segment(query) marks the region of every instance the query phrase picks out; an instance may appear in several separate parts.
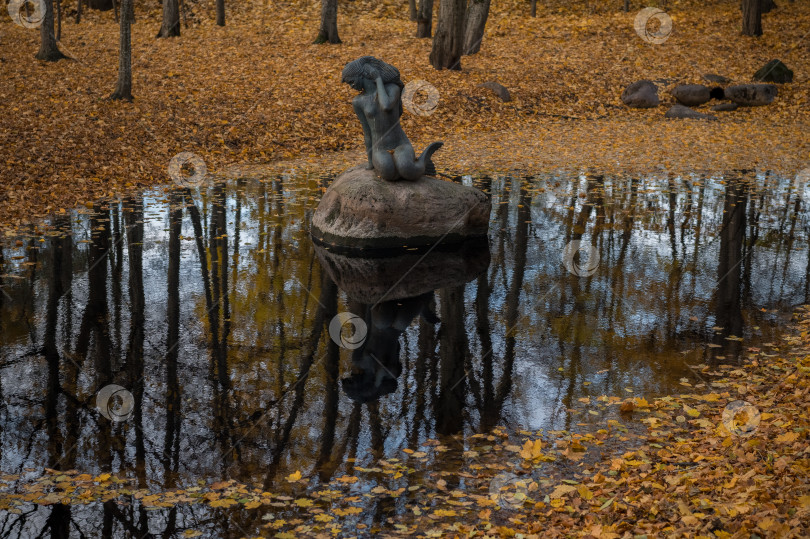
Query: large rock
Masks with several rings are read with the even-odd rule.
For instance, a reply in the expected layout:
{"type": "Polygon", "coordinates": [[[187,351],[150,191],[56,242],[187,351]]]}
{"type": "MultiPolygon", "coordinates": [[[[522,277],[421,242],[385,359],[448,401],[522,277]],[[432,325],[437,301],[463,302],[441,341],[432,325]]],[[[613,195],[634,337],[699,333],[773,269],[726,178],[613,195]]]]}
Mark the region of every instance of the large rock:
{"type": "Polygon", "coordinates": [[[711,110],[713,111],[724,112],[737,110],[740,106],[736,103],[733,102],[729,103],[724,103],[718,104],[713,106],[711,110]]]}
{"type": "Polygon", "coordinates": [[[335,249],[356,250],[381,250],[408,247],[432,246],[440,241],[444,244],[458,243],[468,238],[487,236],[490,211],[490,202],[486,195],[477,189],[427,176],[414,181],[401,181],[391,182],[380,179],[374,171],[359,165],[341,173],[327,190],[313,215],[311,231],[314,240],[335,249]]]}
{"type": "Polygon", "coordinates": [[[652,82],[648,80],[641,80],[631,84],[622,92],[621,99],[624,104],[632,108],[653,108],[658,106],[660,102],[657,92],[657,86],[652,82]]]}
{"type": "Polygon", "coordinates": [[[682,104],[690,107],[701,105],[708,102],[712,98],[710,89],[706,86],[698,84],[684,84],[674,87],[671,93],[676,100],[682,104]]]}
{"type": "Polygon", "coordinates": [[[719,84],[727,84],[731,82],[729,78],[721,75],[711,73],[703,74],[703,78],[708,81],[719,84]]]}
{"type": "Polygon", "coordinates": [[[771,84],[744,84],[740,85],[730,86],[725,89],[725,98],[743,106],[761,106],[770,104],[777,95],[778,91],[776,86],[771,84]]]}
{"type": "Polygon", "coordinates": [[[755,73],[754,80],[766,82],[784,83],[788,83],[792,82],[794,73],[783,63],[777,59],[773,59],[766,64],[755,73]]]}
{"type": "Polygon", "coordinates": [[[717,120],[716,116],[701,113],[685,106],[676,104],[669,109],[665,115],[666,118],[689,119],[696,119],[717,120]]]}
{"type": "Polygon", "coordinates": [[[479,87],[487,88],[497,95],[503,102],[511,102],[511,97],[510,93],[506,87],[497,82],[493,81],[489,81],[479,85],[479,87]]]}

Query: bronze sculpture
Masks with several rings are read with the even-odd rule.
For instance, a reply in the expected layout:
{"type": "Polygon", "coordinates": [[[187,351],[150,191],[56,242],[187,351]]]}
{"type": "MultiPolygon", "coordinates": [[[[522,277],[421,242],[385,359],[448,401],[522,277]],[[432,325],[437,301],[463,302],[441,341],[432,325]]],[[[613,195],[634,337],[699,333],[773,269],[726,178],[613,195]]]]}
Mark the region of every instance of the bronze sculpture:
{"type": "Polygon", "coordinates": [[[399,71],[393,66],[371,56],[363,56],[347,64],[342,71],[342,81],[361,93],[353,99],[353,107],[362,125],[368,162],[366,168],[375,170],[383,180],[393,181],[402,179],[415,181],[424,175],[432,176],[436,173],[431,158],[432,154],[442,146],[442,142],[431,143],[417,159],[413,147],[400,125],[400,118],[403,112],[401,93],[404,86],[401,80],[399,71]]]}

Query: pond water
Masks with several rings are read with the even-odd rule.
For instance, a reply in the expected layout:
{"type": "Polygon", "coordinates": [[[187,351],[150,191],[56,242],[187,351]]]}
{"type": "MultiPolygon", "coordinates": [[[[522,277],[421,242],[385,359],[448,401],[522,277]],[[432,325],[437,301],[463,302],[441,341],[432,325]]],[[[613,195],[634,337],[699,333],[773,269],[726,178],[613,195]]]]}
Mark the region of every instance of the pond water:
{"type": "MultiPolygon", "coordinates": [[[[748,349],[766,348],[794,308],[810,297],[809,219],[802,190],[779,177],[764,174],[718,178],[650,176],[641,178],[548,176],[455,178],[488,192],[493,203],[488,241],[402,252],[392,257],[350,257],[314,245],[308,234],[310,218],[330,178],[297,176],[221,181],[197,190],[162,189],[60,215],[4,242],[0,254],[0,467],[9,490],[49,468],[132,477],[137,486],[160,492],[229,478],[270,491],[289,488],[285,477],[299,471],[314,488],[433,442],[445,446],[443,458],[427,464],[441,470],[466,467],[477,435],[502,424],[509,432],[598,429],[611,412],[581,404],[600,395],[649,397],[705,387],[699,366],[743,362],[748,349]]],[[[0,535],[33,537],[48,526],[76,536],[174,535],[192,527],[212,536],[261,533],[262,513],[193,510],[136,512],[137,502],[123,510],[101,503],[75,508],[33,505],[25,514],[0,510],[0,535]]],[[[370,497],[361,499],[360,529],[372,530],[404,507],[370,497]]],[[[357,492],[366,492],[374,485],[359,482],[357,492]]]]}

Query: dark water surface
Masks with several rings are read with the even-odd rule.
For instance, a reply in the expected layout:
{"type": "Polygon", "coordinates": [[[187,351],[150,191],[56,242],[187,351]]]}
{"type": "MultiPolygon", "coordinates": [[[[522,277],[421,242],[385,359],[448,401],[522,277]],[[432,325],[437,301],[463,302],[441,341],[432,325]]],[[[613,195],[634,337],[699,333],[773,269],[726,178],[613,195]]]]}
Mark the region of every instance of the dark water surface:
{"type": "MultiPolygon", "coordinates": [[[[405,251],[394,258],[351,258],[314,246],[308,235],[309,221],[329,178],[296,177],[221,182],[200,190],[152,190],[139,196],[58,216],[19,237],[6,237],[0,255],[0,472],[25,480],[38,476],[43,467],[133,477],[137,486],[159,491],[230,478],[268,490],[285,488],[285,476],[299,470],[314,487],[437,439],[450,449],[437,467],[461,467],[473,435],[503,424],[510,432],[602,428],[606,412],[586,409],[579,399],[603,395],[650,396],[687,391],[704,383],[692,365],[740,362],[749,347],[766,347],[796,305],[809,301],[808,213],[801,192],[779,177],[759,176],[717,178],[507,177],[464,179],[492,195],[489,242],[425,251],[405,251]],[[97,408],[97,392],[112,383],[124,388],[110,400],[110,412],[126,416],[111,422],[97,408]],[[363,319],[367,335],[331,332],[331,320],[353,315],[363,319]],[[568,270],[562,258],[572,240],[591,247],[599,259],[576,256],[568,270]]],[[[27,516],[0,510],[0,536],[37,536],[52,518],[76,537],[151,533],[170,536],[191,527],[211,536],[258,533],[263,521],[204,509],[140,512],[93,504],[53,517],[56,506],[32,506],[27,516]]],[[[358,521],[372,528],[403,508],[368,497],[358,521]]]]}

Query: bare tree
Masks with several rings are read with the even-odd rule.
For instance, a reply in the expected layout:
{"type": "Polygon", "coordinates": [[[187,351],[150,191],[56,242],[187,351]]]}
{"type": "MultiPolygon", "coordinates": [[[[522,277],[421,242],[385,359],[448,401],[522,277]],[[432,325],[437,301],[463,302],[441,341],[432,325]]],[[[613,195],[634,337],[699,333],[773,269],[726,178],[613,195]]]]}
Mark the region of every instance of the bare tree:
{"type": "Polygon", "coordinates": [[[437,30],[433,40],[433,45],[429,59],[435,69],[446,69],[461,70],[460,61],[464,36],[464,21],[466,5],[466,0],[445,0],[440,3],[437,30]]]}
{"type": "Polygon", "coordinates": [[[88,7],[92,9],[100,10],[101,11],[105,11],[113,9],[114,5],[113,4],[113,0],[88,0],[88,7]]]}
{"type": "Polygon", "coordinates": [[[479,52],[484,35],[485,27],[488,16],[490,5],[490,0],[470,0],[467,7],[464,39],[463,54],[470,55],[479,52]]]}
{"type": "Polygon", "coordinates": [[[115,100],[121,99],[122,100],[132,101],[133,97],[131,92],[132,82],[131,53],[131,26],[134,13],[133,0],[122,0],[120,14],[120,38],[119,61],[119,68],[117,86],[110,99],[115,100]]]}
{"type": "Polygon", "coordinates": [[[417,30],[416,37],[421,38],[430,38],[432,35],[432,16],[434,1],[432,0],[419,0],[419,4],[416,21],[417,21],[417,30]]]}
{"type": "Polygon", "coordinates": [[[412,21],[416,21],[417,15],[417,11],[416,0],[409,0],[409,12],[410,20],[412,21]]]}
{"type": "Polygon", "coordinates": [[[742,0],[741,4],[742,14],[742,34],[750,36],[759,36],[763,33],[761,21],[762,5],[762,0],[742,0]]]}
{"type": "Polygon", "coordinates": [[[56,15],[57,17],[56,22],[57,26],[56,33],[56,40],[59,41],[61,40],[62,13],[61,4],[61,0],[56,0],[56,15]]]}
{"type": "Polygon", "coordinates": [[[216,24],[219,26],[225,26],[225,5],[224,0],[216,0],[216,24]]]}
{"type": "Polygon", "coordinates": [[[334,44],[342,43],[338,35],[337,20],[337,0],[322,0],[321,21],[319,32],[313,43],[318,44],[322,44],[328,42],[334,44]]]}
{"type": "Polygon", "coordinates": [[[531,0],[530,7],[530,13],[531,17],[536,17],[536,0],[531,0]]]}
{"type": "Polygon", "coordinates": [[[59,49],[54,33],[54,21],[53,0],[43,0],[45,10],[44,17],[40,26],[40,37],[41,39],[40,48],[36,56],[37,59],[48,61],[57,61],[61,59],[67,58],[59,49]]]}
{"type": "Polygon", "coordinates": [[[163,0],[163,16],[162,25],[156,37],[160,38],[180,36],[180,22],[179,5],[178,0],[163,0]]]}

